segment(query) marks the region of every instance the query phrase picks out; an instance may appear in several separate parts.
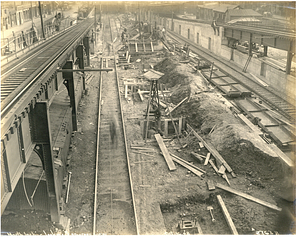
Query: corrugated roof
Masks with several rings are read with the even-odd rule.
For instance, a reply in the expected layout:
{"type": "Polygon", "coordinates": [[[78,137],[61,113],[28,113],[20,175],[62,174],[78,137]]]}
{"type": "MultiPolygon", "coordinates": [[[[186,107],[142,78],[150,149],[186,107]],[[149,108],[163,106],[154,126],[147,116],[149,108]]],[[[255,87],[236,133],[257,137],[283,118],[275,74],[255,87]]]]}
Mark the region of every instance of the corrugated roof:
{"type": "Polygon", "coordinates": [[[246,17],[250,16],[253,17],[258,16],[256,17],[261,16],[259,17],[263,16],[259,13],[251,9],[228,9],[228,14],[231,16],[237,16],[246,17]]]}

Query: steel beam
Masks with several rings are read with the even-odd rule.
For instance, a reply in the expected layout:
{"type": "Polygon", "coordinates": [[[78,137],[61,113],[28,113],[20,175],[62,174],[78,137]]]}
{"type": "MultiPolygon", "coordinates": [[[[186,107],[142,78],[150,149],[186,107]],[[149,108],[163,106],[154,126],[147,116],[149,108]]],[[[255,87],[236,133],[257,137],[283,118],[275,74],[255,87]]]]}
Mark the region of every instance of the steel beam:
{"type": "Polygon", "coordinates": [[[84,39],[83,37],[83,45],[84,45],[87,58],[87,64],[89,67],[90,63],[90,51],[89,42],[89,38],[87,35],[84,39]]]}
{"type": "Polygon", "coordinates": [[[52,222],[59,222],[60,220],[59,204],[58,191],[56,183],[55,170],[53,159],[52,150],[52,143],[50,123],[49,110],[49,106],[47,100],[42,102],[36,102],[35,107],[32,109],[30,114],[31,120],[32,137],[33,141],[36,145],[34,150],[39,156],[42,161],[43,165],[43,169],[45,170],[47,190],[50,204],[50,213],[52,222]]]}
{"type": "Polygon", "coordinates": [[[95,69],[96,68],[92,69],[68,69],[62,68],[64,69],[57,69],[57,72],[69,73],[74,72],[79,72],[94,71],[98,72],[100,71],[104,71],[108,72],[109,71],[113,71],[113,69],[111,68],[95,69]]]}
{"type": "Polygon", "coordinates": [[[71,69],[70,71],[64,72],[63,73],[64,84],[66,87],[68,91],[68,94],[70,98],[70,104],[72,108],[72,121],[73,131],[77,131],[77,114],[75,96],[75,88],[73,74],[73,61],[67,61],[65,65],[63,66],[63,70],[66,69],[71,69]]]}
{"type": "MultiPolygon", "coordinates": [[[[84,70],[84,52],[83,47],[84,49],[83,45],[79,45],[76,49],[76,57],[78,58],[79,62],[79,69],[84,70]]],[[[83,81],[83,90],[85,90],[85,76],[83,73],[82,77],[83,81]]],[[[85,71],[80,71],[83,72],[85,71]]]]}

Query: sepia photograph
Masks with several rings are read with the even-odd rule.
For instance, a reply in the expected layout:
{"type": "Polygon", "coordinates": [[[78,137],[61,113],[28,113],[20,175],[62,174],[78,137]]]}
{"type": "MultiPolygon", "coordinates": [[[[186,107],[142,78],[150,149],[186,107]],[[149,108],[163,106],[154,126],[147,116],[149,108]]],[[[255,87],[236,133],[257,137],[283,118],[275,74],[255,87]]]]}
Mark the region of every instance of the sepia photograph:
{"type": "Polygon", "coordinates": [[[27,236],[38,235],[173,235],[296,235],[296,1],[0,1],[1,9],[1,235],[27,236]]]}

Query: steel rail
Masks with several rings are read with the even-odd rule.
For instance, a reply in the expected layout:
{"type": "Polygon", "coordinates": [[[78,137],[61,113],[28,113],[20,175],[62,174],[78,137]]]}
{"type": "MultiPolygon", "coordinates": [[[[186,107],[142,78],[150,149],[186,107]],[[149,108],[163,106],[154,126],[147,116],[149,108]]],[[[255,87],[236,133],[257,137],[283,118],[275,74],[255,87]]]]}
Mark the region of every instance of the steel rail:
{"type": "Polygon", "coordinates": [[[195,43],[172,31],[168,31],[169,36],[174,39],[178,39],[177,38],[193,47],[195,51],[201,52],[201,57],[199,54],[199,57],[205,60],[210,63],[214,62],[221,72],[228,74],[236,81],[250,90],[262,98],[265,102],[271,106],[276,108],[283,115],[290,120],[293,121],[293,117],[290,115],[289,110],[296,111],[295,106],[280,96],[279,93],[273,91],[267,88],[263,87],[257,82],[254,81],[249,77],[242,73],[237,70],[232,66],[225,61],[220,61],[216,55],[215,57],[212,53],[206,52],[207,50],[200,49],[200,46],[195,43]],[[231,70],[241,75],[242,77],[247,79],[247,83],[243,82],[242,80],[237,78],[231,74],[228,73],[228,69],[223,68],[227,67],[231,70]],[[285,109],[279,105],[284,103],[285,109]],[[255,87],[259,88],[259,92],[256,88],[255,87]],[[250,87],[249,84],[253,84],[250,87]],[[274,96],[276,99],[275,101],[274,96]]]}
{"type": "Polygon", "coordinates": [[[16,65],[12,66],[11,64],[12,64],[16,61],[12,61],[8,63],[7,62],[8,66],[5,64],[1,64],[2,69],[2,73],[3,71],[5,72],[1,74],[1,82],[5,80],[6,75],[14,71],[18,68],[20,68],[24,65],[30,60],[32,59],[51,47],[52,47],[52,43],[58,40],[58,38],[62,38],[64,35],[68,33],[72,30],[79,25],[75,25],[68,28],[67,28],[63,31],[46,40],[42,40],[43,42],[39,44],[36,48],[30,49],[32,50],[28,53],[32,54],[30,56],[26,55],[22,55],[22,57],[17,59],[14,59],[18,61],[16,65]],[[6,72],[5,69],[8,68],[8,69],[6,72]],[[22,59],[27,58],[24,60],[22,59]],[[3,69],[4,67],[4,71],[3,69]]]}
{"type": "MultiPolygon", "coordinates": [[[[98,167],[99,161],[99,157],[100,139],[100,132],[101,112],[102,88],[102,72],[100,72],[100,76],[99,93],[99,98],[98,115],[97,128],[96,155],[96,159],[95,164],[96,162],[95,180],[94,199],[93,221],[93,230],[92,234],[95,235],[96,233],[96,224],[97,208],[98,182],[98,172],[99,168],[98,167]]],[[[104,67],[103,66],[103,60],[101,57],[100,68],[104,67]]]]}
{"type": "MultiPolygon", "coordinates": [[[[116,62],[116,58],[114,52],[114,47],[112,43],[112,51],[114,55],[113,60],[114,58],[114,65],[113,67],[115,71],[115,77],[118,97],[117,102],[118,102],[121,116],[122,131],[124,140],[126,160],[126,165],[128,173],[129,182],[130,190],[131,202],[133,206],[133,210],[135,227],[135,233],[139,236],[139,230],[136,211],[136,206],[134,197],[132,179],[131,174],[129,157],[127,141],[125,126],[123,111],[121,100],[121,96],[119,87],[120,87],[118,75],[116,62]]],[[[96,163],[95,186],[94,204],[93,225],[93,235],[96,235],[97,212],[97,208],[98,204],[97,205],[98,183],[98,176],[99,164],[98,166],[99,159],[100,149],[99,151],[100,145],[100,132],[101,128],[100,124],[101,120],[100,118],[102,106],[101,104],[102,98],[102,93],[103,81],[102,74],[101,72],[100,81],[99,97],[98,118],[98,123],[97,138],[96,163]]],[[[112,33],[110,20],[109,19],[110,37],[112,40],[112,33]]],[[[101,60],[101,69],[103,66],[103,57],[101,60]]]]}
{"type": "MultiPolygon", "coordinates": [[[[121,101],[120,89],[119,80],[116,63],[116,58],[114,53],[114,55],[114,65],[116,77],[118,91],[118,95],[121,112],[121,118],[123,131],[125,146],[126,158],[129,176],[130,186],[131,190],[132,202],[133,206],[135,223],[136,229],[136,234],[139,235],[140,231],[137,218],[136,207],[133,189],[132,177],[131,174],[129,157],[127,141],[125,125],[124,120],[123,109],[121,101]]],[[[114,52],[114,47],[112,44],[112,51],[114,52]]]]}
{"type": "Polygon", "coordinates": [[[73,39],[73,41],[69,42],[57,55],[52,58],[50,62],[48,62],[46,66],[34,76],[32,80],[19,92],[17,94],[11,101],[4,106],[4,108],[1,108],[1,117],[5,117],[4,116],[9,110],[24,94],[45,72],[60,58],[73,43],[77,41],[77,38],[81,36],[82,35],[86,34],[92,24],[92,22],[91,22],[89,27],[88,27],[82,32],[77,33],[77,34],[73,39]]]}

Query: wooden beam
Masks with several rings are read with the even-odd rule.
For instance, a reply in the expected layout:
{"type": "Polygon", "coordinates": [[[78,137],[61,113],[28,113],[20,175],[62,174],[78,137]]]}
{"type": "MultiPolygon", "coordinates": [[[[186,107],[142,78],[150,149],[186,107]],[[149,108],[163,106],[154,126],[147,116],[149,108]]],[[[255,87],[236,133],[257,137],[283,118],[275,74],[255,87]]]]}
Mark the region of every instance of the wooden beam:
{"type": "Polygon", "coordinates": [[[252,123],[242,114],[238,114],[238,116],[250,129],[251,127],[251,130],[255,133],[259,135],[264,134],[252,123]]]}
{"type": "Polygon", "coordinates": [[[178,107],[185,101],[189,98],[187,97],[185,98],[180,102],[173,108],[169,110],[170,111],[165,114],[167,115],[172,112],[178,107]]]}
{"type": "Polygon", "coordinates": [[[195,158],[199,160],[201,162],[203,162],[203,157],[200,157],[202,156],[194,152],[189,153],[195,158]]]}
{"type": "Polygon", "coordinates": [[[232,233],[232,234],[237,235],[238,235],[238,233],[234,224],[229,213],[221,196],[219,195],[217,195],[217,199],[219,204],[220,205],[225,218],[228,225],[232,233]]]}
{"type": "Polygon", "coordinates": [[[161,136],[159,135],[161,134],[155,134],[154,136],[162,152],[168,166],[170,171],[176,170],[176,167],[165,145],[161,136]]]}
{"type": "Polygon", "coordinates": [[[285,154],[274,144],[268,144],[268,145],[279,157],[281,159],[285,162],[288,166],[293,167],[294,165],[293,161],[285,154]]]}
{"type": "Polygon", "coordinates": [[[220,188],[224,190],[240,196],[252,201],[256,202],[257,203],[270,208],[279,211],[283,210],[282,209],[273,204],[269,203],[259,199],[247,194],[236,190],[230,187],[217,183],[216,186],[216,187],[220,188]]]}
{"type": "Polygon", "coordinates": [[[189,124],[187,124],[187,127],[192,131],[196,138],[198,138],[203,144],[210,152],[215,158],[217,161],[218,159],[220,163],[223,164],[228,171],[229,173],[233,172],[231,168],[219,153],[210,143],[205,141],[189,124]]]}
{"type": "Polygon", "coordinates": [[[209,164],[210,163],[212,167],[219,176],[220,176],[220,173],[219,175],[218,170],[216,166],[215,165],[212,160],[209,160],[209,164]]]}
{"type": "Polygon", "coordinates": [[[215,190],[214,182],[212,180],[208,180],[207,182],[208,190],[210,191],[215,190]]]}
{"type": "Polygon", "coordinates": [[[143,101],[144,100],[141,92],[139,88],[138,90],[138,93],[140,97],[141,101],[143,101]]]}
{"type": "Polygon", "coordinates": [[[194,169],[198,170],[203,173],[205,173],[207,172],[198,167],[190,163],[175,155],[171,153],[169,154],[174,158],[175,158],[188,165],[189,166],[193,167],[194,169]]]}
{"type": "Polygon", "coordinates": [[[207,165],[210,158],[211,153],[209,152],[208,152],[206,157],[205,160],[204,165],[207,165]]]}
{"type": "Polygon", "coordinates": [[[186,168],[192,172],[196,175],[200,177],[201,179],[203,174],[203,173],[197,170],[183,162],[179,160],[174,157],[173,156],[173,160],[177,163],[186,168]]]}

